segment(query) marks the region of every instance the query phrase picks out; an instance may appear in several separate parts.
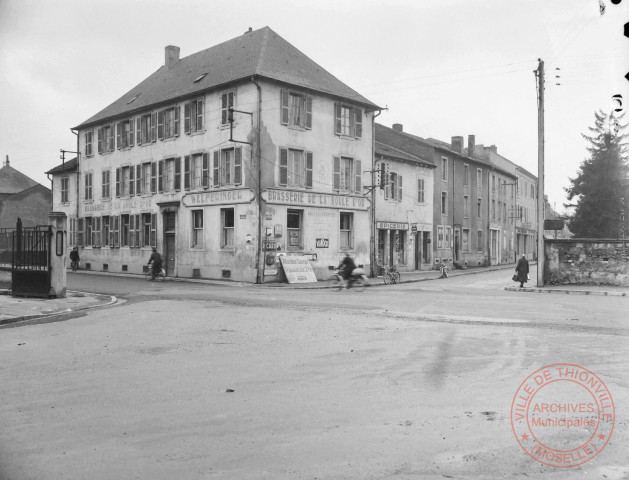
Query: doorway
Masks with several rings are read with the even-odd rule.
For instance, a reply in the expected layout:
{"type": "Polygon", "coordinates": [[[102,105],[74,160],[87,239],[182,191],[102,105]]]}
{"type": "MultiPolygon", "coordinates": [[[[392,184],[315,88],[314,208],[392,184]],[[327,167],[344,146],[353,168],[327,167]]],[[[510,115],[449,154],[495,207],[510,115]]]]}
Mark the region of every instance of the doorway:
{"type": "Polygon", "coordinates": [[[422,233],[418,231],[415,235],[415,242],[414,240],[415,246],[415,270],[421,270],[422,256],[422,248],[423,244],[422,237],[422,233]]]}
{"type": "Polygon", "coordinates": [[[167,275],[171,276],[174,275],[176,263],[176,212],[165,212],[163,217],[164,225],[164,256],[165,260],[164,265],[167,275]]]}

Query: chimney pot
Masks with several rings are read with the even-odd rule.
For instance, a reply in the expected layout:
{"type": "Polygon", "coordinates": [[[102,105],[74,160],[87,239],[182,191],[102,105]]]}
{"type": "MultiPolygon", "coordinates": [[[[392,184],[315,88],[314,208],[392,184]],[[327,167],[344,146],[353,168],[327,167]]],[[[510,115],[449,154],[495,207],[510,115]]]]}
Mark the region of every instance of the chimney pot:
{"type": "Polygon", "coordinates": [[[165,64],[167,68],[171,68],[176,63],[179,61],[180,47],[170,45],[165,47],[165,64]]]}
{"type": "Polygon", "coordinates": [[[394,123],[392,126],[392,129],[395,131],[399,132],[403,132],[403,124],[398,123],[394,123]]]}
{"type": "Polygon", "coordinates": [[[475,135],[468,135],[468,156],[474,156],[475,152],[475,135]]]}

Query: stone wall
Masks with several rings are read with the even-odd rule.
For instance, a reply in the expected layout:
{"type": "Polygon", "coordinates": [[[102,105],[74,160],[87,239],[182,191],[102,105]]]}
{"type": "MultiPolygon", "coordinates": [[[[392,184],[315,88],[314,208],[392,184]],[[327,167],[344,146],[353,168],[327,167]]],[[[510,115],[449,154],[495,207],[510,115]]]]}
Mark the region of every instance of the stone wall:
{"type": "Polygon", "coordinates": [[[629,286],[629,240],[607,239],[545,239],[545,263],[544,280],[546,284],[580,284],[629,286]]]}

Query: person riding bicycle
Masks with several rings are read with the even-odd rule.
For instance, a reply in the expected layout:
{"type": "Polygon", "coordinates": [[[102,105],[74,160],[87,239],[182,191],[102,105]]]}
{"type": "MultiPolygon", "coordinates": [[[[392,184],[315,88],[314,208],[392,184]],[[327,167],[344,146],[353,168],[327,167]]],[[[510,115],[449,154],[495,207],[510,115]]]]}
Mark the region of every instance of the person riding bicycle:
{"type": "Polygon", "coordinates": [[[70,252],[71,266],[72,270],[74,271],[78,269],[79,261],[79,257],[78,248],[74,247],[72,251],[70,252]]]}
{"type": "Polygon", "coordinates": [[[154,280],[161,270],[162,266],[162,260],[161,256],[157,251],[155,247],[152,248],[152,253],[148,262],[150,266],[152,263],[152,271],[151,280],[154,280]]]}
{"type": "Polygon", "coordinates": [[[339,266],[339,273],[346,282],[351,279],[352,272],[357,268],[354,261],[350,256],[349,252],[346,252],[345,256],[340,265],[339,266]]]}

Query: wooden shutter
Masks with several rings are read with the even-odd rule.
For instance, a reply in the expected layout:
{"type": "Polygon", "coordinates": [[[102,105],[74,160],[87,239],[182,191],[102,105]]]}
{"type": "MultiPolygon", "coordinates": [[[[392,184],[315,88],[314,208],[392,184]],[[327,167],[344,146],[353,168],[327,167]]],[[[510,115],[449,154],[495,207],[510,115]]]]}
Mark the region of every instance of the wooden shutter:
{"type": "Polygon", "coordinates": [[[164,165],[164,160],[160,160],[158,164],[158,191],[159,193],[163,192],[163,185],[164,165]]]}
{"type": "Polygon", "coordinates": [[[164,137],[164,112],[165,111],[161,110],[157,112],[157,136],[161,141],[164,137]]]}
{"type": "Polygon", "coordinates": [[[341,134],[341,106],[339,103],[335,103],[334,106],[335,130],[335,134],[341,134]]]}
{"type": "Polygon", "coordinates": [[[174,162],[174,189],[177,191],[181,190],[181,157],[177,157],[174,162]]]}
{"type": "Polygon", "coordinates": [[[204,107],[204,103],[202,99],[195,101],[197,105],[196,109],[195,126],[195,131],[199,131],[203,130],[203,123],[204,107]]]}
{"type": "Polygon", "coordinates": [[[219,157],[220,151],[218,150],[213,152],[213,186],[215,187],[219,187],[220,183],[220,161],[219,157]]]}
{"type": "MultiPolygon", "coordinates": [[[[134,172],[135,170],[133,166],[127,168],[129,168],[129,195],[134,195],[136,194],[135,189],[135,183],[134,172]]],[[[139,195],[140,193],[138,190],[137,194],[139,195]]]]}
{"type": "Polygon", "coordinates": [[[129,246],[131,247],[135,246],[135,219],[136,215],[129,215],[129,246]]]}
{"type": "Polygon", "coordinates": [[[155,247],[156,245],[156,222],[157,214],[151,214],[151,222],[150,241],[150,245],[155,247]]]}
{"type": "Polygon", "coordinates": [[[141,130],[141,118],[142,117],[138,116],[135,121],[136,125],[136,141],[137,145],[141,145],[142,143],[141,130]]]}
{"type": "Polygon", "coordinates": [[[98,139],[98,147],[97,145],[98,152],[100,155],[103,151],[103,132],[102,127],[101,127],[97,129],[98,139]]]}
{"type": "Polygon", "coordinates": [[[312,96],[307,95],[306,98],[306,111],[305,128],[307,129],[311,129],[312,127],[312,96]]]}
{"type": "Polygon", "coordinates": [[[242,184],[242,147],[236,147],[235,150],[234,171],[234,175],[233,180],[234,184],[238,185],[242,184]]]}
{"type": "Polygon", "coordinates": [[[340,191],[340,179],[341,161],[340,157],[336,156],[334,157],[333,168],[334,166],[333,175],[333,189],[338,191],[339,189],[340,191]]]}
{"type": "Polygon", "coordinates": [[[362,110],[359,108],[354,108],[355,126],[354,137],[358,138],[362,137],[362,110]]]}
{"type": "Polygon", "coordinates": [[[113,217],[114,219],[115,228],[114,235],[114,246],[119,248],[120,244],[120,217],[121,216],[117,215],[113,217]]]}
{"type": "Polygon", "coordinates": [[[142,171],[142,166],[141,164],[136,166],[136,195],[140,195],[143,193],[149,193],[147,192],[143,192],[142,171]]]}
{"type": "Polygon", "coordinates": [[[174,136],[179,136],[179,132],[180,124],[179,126],[180,120],[180,106],[176,106],[174,109],[174,136]]]}
{"type": "Polygon", "coordinates": [[[122,143],[121,138],[122,122],[119,122],[115,124],[116,131],[116,135],[117,149],[121,149],[122,143]]]}
{"type": "Polygon", "coordinates": [[[202,158],[202,184],[203,188],[208,188],[209,184],[209,154],[207,153],[203,153],[202,158]]]}
{"type": "Polygon", "coordinates": [[[156,140],[156,131],[157,119],[157,115],[156,113],[152,113],[150,117],[150,123],[151,121],[150,130],[150,141],[155,142],[156,140]]]}
{"type": "Polygon", "coordinates": [[[355,189],[356,193],[361,194],[362,192],[362,171],[361,162],[360,160],[356,160],[354,161],[355,173],[355,189]]]}
{"type": "Polygon", "coordinates": [[[305,152],[306,159],[305,172],[306,173],[305,186],[308,188],[312,188],[313,184],[313,152],[305,152]]]}
{"type": "Polygon", "coordinates": [[[151,165],[151,183],[150,181],[151,193],[153,194],[157,193],[157,162],[153,162],[149,165],[151,165]]]}
{"type": "Polygon", "coordinates": [[[398,197],[398,201],[402,202],[402,196],[403,192],[402,187],[402,176],[400,175],[398,175],[397,179],[398,197]]]}
{"type": "Polygon", "coordinates": [[[117,167],[115,177],[116,175],[115,181],[116,179],[115,195],[116,197],[120,197],[120,183],[121,169],[117,167]]]}
{"type": "Polygon", "coordinates": [[[281,89],[281,94],[281,124],[289,124],[289,91],[281,89]]]}
{"type": "Polygon", "coordinates": [[[187,102],[184,106],[184,130],[186,134],[190,134],[190,124],[191,104],[187,102]]]}
{"type": "Polygon", "coordinates": [[[129,147],[133,147],[134,145],[134,122],[133,118],[128,120],[129,126],[128,139],[128,143],[129,147]]]}
{"type": "Polygon", "coordinates": [[[288,150],[285,148],[280,148],[280,152],[279,175],[279,186],[287,186],[288,169],[288,150]]]}
{"type": "Polygon", "coordinates": [[[184,189],[189,191],[190,187],[190,156],[185,156],[184,159],[184,189]]]}

